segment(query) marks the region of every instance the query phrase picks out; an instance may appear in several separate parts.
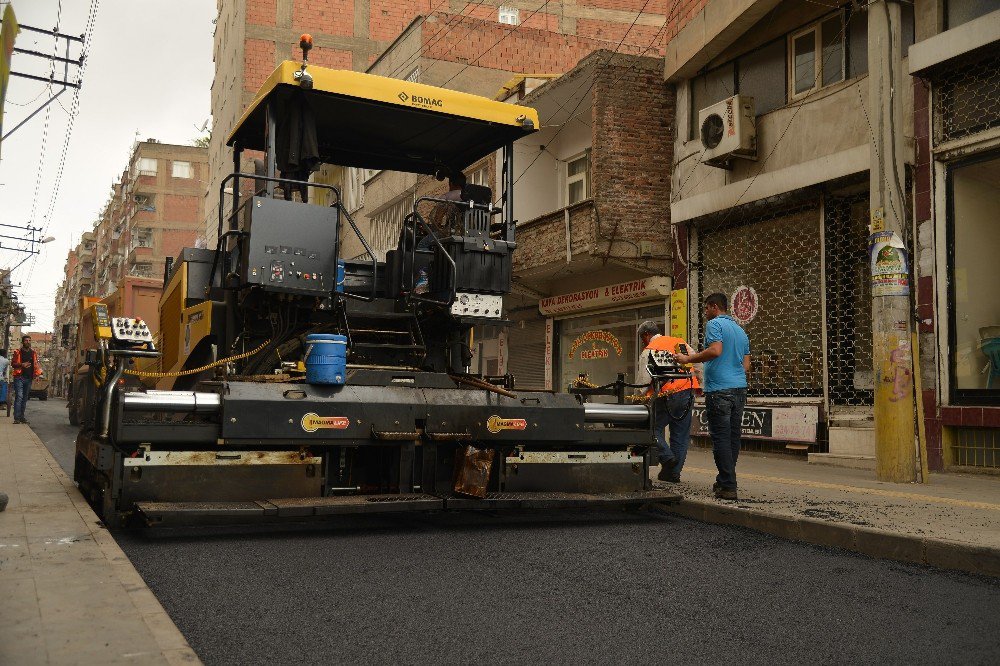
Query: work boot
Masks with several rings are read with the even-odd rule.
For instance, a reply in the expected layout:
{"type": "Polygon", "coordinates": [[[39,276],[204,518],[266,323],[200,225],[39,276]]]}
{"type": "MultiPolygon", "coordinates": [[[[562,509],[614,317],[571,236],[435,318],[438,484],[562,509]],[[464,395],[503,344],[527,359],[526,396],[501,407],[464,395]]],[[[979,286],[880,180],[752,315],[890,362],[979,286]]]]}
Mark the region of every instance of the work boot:
{"type": "Polygon", "coordinates": [[[719,499],[732,500],[738,500],[737,489],[733,488],[726,488],[719,486],[715,491],[715,497],[719,499]]]}
{"type": "Polygon", "coordinates": [[[657,477],[658,481],[672,481],[674,476],[676,476],[673,471],[676,465],[676,459],[672,459],[667,461],[661,460],[660,463],[660,470],[657,477]]]}

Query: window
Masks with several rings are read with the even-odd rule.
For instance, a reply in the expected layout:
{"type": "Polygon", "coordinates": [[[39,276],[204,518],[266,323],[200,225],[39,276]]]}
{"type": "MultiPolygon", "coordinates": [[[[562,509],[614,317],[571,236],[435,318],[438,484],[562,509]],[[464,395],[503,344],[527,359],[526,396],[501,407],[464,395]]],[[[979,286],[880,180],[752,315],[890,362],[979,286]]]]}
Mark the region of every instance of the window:
{"type": "Polygon", "coordinates": [[[467,181],[470,184],[489,187],[491,186],[488,180],[488,169],[484,166],[474,171],[468,176],[467,181]]]}
{"type": "Polygon", "coordinates": [[[420,68],[416,67],[405,77],[405,81],[410,82],[420,82],[420,68]]]}
{"type": "Polygon", "coordinates": [[[153,233],[149,230],[144,230],[140,231],[137,231],[132,240],[132,247],[149,248],[153,248],[153,233]]]}
{"type": "Polygon", "coordinates": [[[378,171],[370,169],[364,169],[351,167],[346,170],[346,175],[344,185],[342,192],[344,199],[344,205],[348,212],[352,214],[363,207],[365,204],[365,192],[364,183],[378,171]]]}
{"type": "Polygon", "coordinates": [[[571,206],[584,200],[589,197],[589,154],[585,153],[567,161],[566,168],[567,205],[571,206]]]}
{"type": "Polygon", "coordinates": [[[786,104],[785,40],[782,38],[742,56],[737,62],[737,92],[754,97],[756,115],[761,115],[782,107],[786,104]]]}
{"type": "Polygon", "coordinates": [[[948,176],[947,197],[949,209],[948,268],[950,335],[949,343],[952,395],[959,404],[1000,404],[1000,303],[995,285],[1000,284],[1000,230],[995,213],[1000,205],[1000,157],[995,154],[988,158],[966,163],[951,169],[948,176]]]}
{"type": "Polygon", "coordinates": [[[848,76],[852,78],[867,74],[868,70],[867,27],[867,12],[852,11],[848,21],[848,76]]]}
{"type": "Polygon", "coordinates": [[[142,176],[157,176],[157,160],[153,158],[138,158],[137,165],[138,174],[142,176]]]}
{"type": "Polygon", "coordinates": [[[515,26],[519,24],[519,11],[516,7],[511,7],[500,5],[498,12],[498,22],[502,24],[515,25],[515,26]]]}
{"type": "Polygon", "coordinates": [[[139,211],[152,212],[156,212],[155,199],[155,195],[145,194],[135,194],[133,197],[136,207],[139,211]]]}
{"type": "Polygon", "coordinates": [[[180,178],[189,179],[193,178],[193,166],[190,162],[182,161],[172,161],[172,178],[180,178]]]}
{"type": "Polygon", "coordinates": [[[803,96],[821,88],[844,80],[844,35],[845,29],[843,13],[839,13],[790,36],[789,44],[790,94],[792,99],[803,96]]]}
{"type": "Polygon", "coordinates": [[[407,194],[380,211],[371,216],[370,244],[378,261],[384,261],[387,250],[397,247],[400,231],[405,217],[413,210],[413,195],[407,194]]]}

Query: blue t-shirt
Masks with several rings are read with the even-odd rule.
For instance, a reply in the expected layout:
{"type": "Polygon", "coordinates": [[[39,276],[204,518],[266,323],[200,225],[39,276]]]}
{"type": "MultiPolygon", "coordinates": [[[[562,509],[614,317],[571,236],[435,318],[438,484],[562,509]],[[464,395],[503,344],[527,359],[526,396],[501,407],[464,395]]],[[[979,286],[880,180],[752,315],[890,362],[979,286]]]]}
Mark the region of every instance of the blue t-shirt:
{"type": "Polygon", "coordinates": [[[719,315],[708,322],[706,329],[705,346],[710,346],[713,342],[721,341],[723,349],[721,356],[704,362],[704,389],[705,393],[726,389],[747,387],[746,373],[743,367],[743,357],[750,353],[749,340],[744,330],[728,315],[719,315]]]}

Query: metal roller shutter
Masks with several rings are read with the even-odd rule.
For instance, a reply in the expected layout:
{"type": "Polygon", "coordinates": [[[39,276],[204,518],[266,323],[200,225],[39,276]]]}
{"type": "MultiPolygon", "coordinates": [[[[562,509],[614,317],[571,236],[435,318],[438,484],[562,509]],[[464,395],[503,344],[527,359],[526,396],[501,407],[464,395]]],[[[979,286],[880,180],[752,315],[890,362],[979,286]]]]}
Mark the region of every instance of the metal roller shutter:
{"type": "Polygon", "coordinates": [[[515,387],[521,389],[544,390],[545,386],[544,378],[545,366],[545,318],[540,318],[523,321],[523,329],[520,322],[513,325],[508,329],[508,371],[515,377],[515,387]]]}

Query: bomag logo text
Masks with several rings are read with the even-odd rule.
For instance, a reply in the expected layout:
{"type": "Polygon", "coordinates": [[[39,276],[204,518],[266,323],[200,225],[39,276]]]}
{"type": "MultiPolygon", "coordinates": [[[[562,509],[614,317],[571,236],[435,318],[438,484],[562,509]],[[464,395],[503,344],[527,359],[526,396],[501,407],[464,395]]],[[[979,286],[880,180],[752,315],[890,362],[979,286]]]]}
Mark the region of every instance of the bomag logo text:
{"type": "Polygon", "coordinates": [[[433,98],[417,95],[408,95],[404,92],[400,92],[398,98],[405,103],[407,101],[412,105],[428,108],[439,108],[443,107],[443,99],[433,98]]]}
{"type": "Polygon", "coordinates": [[[323,417],[313,413],[306,413],[301,420],[301,426],[304,431],[309,432],[315,432],[322,428],[337,429],[347,429],[350,425],[350,418],[341,416],[323,417]]]}
{"type": "Polygon", "coordinates": [[[526,419],[504,419],[496,415],[492,415],[487,422],[487,427],[488,431],[495,434],[505,430],[525,430],[527,426],[526,419]]]}

